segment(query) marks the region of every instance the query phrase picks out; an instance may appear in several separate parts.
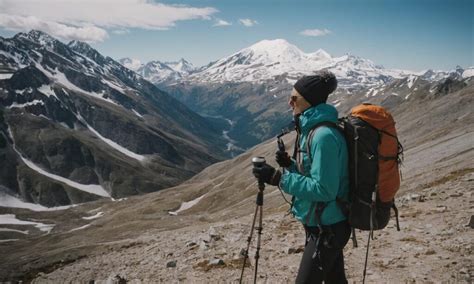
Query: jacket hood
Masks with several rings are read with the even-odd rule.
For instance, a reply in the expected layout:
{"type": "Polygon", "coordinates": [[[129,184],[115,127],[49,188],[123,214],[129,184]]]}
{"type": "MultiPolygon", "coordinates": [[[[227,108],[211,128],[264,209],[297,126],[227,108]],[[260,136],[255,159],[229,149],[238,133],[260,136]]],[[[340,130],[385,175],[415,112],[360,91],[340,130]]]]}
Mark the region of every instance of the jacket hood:
{"type": "Polygon", "coordinates": [[[311,129],[317,124],[324,121],[337,122],[338,118],[338,113],[337,109],[333,106],[328,104],[323,103],[309,108],[300,114],[299,119],[299,125],[302,133],[307,133],[311,129]]]}

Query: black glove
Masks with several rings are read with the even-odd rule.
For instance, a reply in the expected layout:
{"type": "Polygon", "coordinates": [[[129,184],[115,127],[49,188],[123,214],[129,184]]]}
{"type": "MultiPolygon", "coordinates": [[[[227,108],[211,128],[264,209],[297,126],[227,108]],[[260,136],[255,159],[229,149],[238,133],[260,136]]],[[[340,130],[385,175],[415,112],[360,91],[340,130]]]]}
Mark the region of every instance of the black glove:
{"type": "Polygon", "coordinates": [[[276,161],[281,167],[283,167],[288,168],[291,164],[291,159],[287,152],[278,150],[275,155],[276,161]]]}
{"type": "Polygon", "coordinates": [[[254,167],[252,173],[253,171],[254,176],[260,181],[264,182],[268,184],[276,186],[279,184],[281,176],[281,172],[277,170],[273,167],[265,163],[260,167],[254,167]]]}

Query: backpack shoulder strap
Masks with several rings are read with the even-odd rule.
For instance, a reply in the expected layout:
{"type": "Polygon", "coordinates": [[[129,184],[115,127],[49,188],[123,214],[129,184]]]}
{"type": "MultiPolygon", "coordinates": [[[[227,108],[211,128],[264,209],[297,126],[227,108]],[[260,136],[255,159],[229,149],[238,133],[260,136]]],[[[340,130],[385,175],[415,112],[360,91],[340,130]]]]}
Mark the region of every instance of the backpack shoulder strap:
{"type": "Polygon", "coordinates": [[[338,125],[337,123],[329,121],[324,121],[317,124],[310,130],[307,138],[305,142],[306,150],[308,152],[306,152],[310,160],[312,160],[313,157],[311,155],[311,144],[317,129],[323,126],[335,128],[341,131],[342,131],[338,125]]]}

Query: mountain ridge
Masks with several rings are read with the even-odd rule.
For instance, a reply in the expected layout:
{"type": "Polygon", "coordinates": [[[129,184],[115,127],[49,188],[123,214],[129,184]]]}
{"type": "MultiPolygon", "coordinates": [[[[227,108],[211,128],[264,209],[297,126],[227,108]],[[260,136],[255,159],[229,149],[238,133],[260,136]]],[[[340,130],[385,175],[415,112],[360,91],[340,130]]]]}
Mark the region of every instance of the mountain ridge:
{"type": "Polygon", "coordinates": [[[158,190],[180,182],[190,177],[204,167],[225,157],[226,142],[219,130],[212,128],[207,120],[135,73],[112,59],[99,53],[88,44],[75,41],[65,44],[38,30],[28,33],[20,33],[9,39],[0,39],[0,70],[7,70],[7,74],[0,77],[0,97],[2,145],[0,155],[6,158],[7,167],[0,173],[0,184],[15,196],[19,196],[24,200],[48,206],[57,206],[94,200],[104,192],[111,197],[120,197],[158,190]],[[87,185],[99,186],[102,191],[88,191],[87,185]]]}

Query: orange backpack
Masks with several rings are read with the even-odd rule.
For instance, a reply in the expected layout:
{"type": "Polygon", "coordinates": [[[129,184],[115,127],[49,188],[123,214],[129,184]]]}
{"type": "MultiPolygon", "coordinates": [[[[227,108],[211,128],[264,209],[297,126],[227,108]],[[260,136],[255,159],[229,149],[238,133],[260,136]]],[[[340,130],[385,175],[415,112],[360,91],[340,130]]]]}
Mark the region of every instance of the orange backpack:
{"type": "Polygon", "coordinates": [[[322,122],[313,127],[308,136],[307,146],[309,148],[316,129],[323,126],[336,128],[342,132],[346,140],[349,156],[350,192],[350,200],[339,202],[348,216],[349,222],[353,228],[372,231],[382,229],[387,225],[390,218],[390,209],[394,208],[397,218],[397,229],[399,229],[398,220],[398,211],[394,203],[394,197],[400,186],[400,177],[399,166],[403,158],[403,148],[398,140],[395,128],[395,122],[391,114],[384,107],[368,104],[362,104],[353,108],[349,116],[340,118],[338,123],[328,122],[322,122]]]}
{"type": "Polygon", "coordinates": [[[378,152],[378,196],[381,202],[391,202],[394,198],[399,188],[400,184],[399,164],[401,161],[401,156],[403,149],[398,140],[395,126],[395,122],[391,114],[382,107],[368,104],[363,104],[353,108],[350,115],[364,121],[373,127],[378,130],[380,139],[379,143],[378,152]]]}

